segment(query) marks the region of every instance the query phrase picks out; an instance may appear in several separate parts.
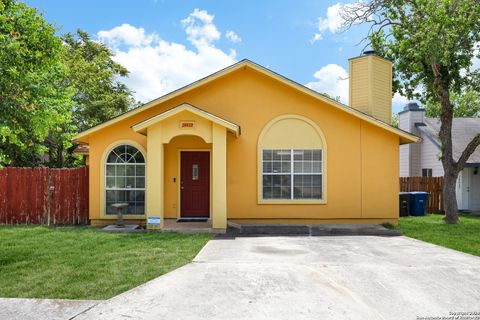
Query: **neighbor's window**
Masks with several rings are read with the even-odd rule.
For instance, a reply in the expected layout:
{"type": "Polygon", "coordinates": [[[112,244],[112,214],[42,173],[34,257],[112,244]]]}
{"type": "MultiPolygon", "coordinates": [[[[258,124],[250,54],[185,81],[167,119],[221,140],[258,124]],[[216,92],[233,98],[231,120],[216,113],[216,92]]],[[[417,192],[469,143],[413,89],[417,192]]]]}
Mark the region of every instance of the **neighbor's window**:
{"type": "Polygon", "coordinates": [[[425,168],[423,169],[422,170],[422,176],[425,177],[432,177],[432,169],[430,168],[425,168]]]}
{"type": "Polygon", "coordinates": [[[135,147],[128,145],[121,145],[114,148],[107,157],[105,172],[106,206],[105,214],[116,214],[116,209],[110,206],[115,203],[129,203],[128,207],[124,209],[124,214],[132,214],[141,215],[145,214],[145,160],[143,154],[135,147]]]}
{"type": "Polygon", "coordinates": [[[279,199],[291,200],[304,199],[322,199],[322,150],[318,149],[301,150],[297,149],[267,149],[262,151],[262,195],[263,199],[270,199],[274,200],[279,199]]]}

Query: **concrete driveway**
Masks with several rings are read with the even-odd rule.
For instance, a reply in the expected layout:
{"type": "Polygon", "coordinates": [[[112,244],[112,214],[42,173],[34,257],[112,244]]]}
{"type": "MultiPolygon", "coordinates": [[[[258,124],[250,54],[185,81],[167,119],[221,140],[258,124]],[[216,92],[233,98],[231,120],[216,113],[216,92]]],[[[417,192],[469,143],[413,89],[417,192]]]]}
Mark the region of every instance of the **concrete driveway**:
{"type": "Polygon", "coordinates": [[[437,317],[448,316],[450,312],[480,312],[480,258],[404,237],[380,237],[356,236],[350,237],[247,237],[212,240],[205,246],[192,263],[102,303],[77,316],[75,320],[90,319],[292,319],[422,319],[419,317],[437,317]]]}

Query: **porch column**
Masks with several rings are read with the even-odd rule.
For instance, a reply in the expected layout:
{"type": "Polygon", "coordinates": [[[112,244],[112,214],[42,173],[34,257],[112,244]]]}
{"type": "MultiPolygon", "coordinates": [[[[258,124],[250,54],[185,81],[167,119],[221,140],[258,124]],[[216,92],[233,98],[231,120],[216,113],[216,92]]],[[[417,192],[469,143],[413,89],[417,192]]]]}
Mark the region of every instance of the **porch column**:
{"type": "Polygon", "coordinates": [[[163,214],[164,204],[163,197],[164,199],[164,147],[162,141],[162,128],[160,123],[147,128],[147,149],[146,172],[146,205],[147,229],[158,229],[163,228],[164,220],[163,214]],[[148,217],[160,217],[160,225],[148,225],[148,217]]]}
{"type": "Polygon", "coordinates": [[[212,200],[213,200],[212,207],[212,227],[215,229],[221,229],[225,230],[227,226],[227,163],[226,165],[227,157],[227,133],[226,128],[215,123],[212,123],[212,189],[213,193],[212,200]]]}

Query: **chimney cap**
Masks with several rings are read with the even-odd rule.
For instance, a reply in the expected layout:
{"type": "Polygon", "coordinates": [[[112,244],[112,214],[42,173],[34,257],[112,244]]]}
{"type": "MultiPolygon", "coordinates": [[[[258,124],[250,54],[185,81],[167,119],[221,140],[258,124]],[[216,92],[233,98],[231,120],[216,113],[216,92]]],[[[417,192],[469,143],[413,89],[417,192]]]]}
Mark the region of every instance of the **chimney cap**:
{"type": "Polygon", "coordinates": [[[361,55],[347,59],[350,61],[351,60],[363,58],[365,59],[367,57],[371,56],[376,58],[381,59],[390,63],[391,63],[391,61],[382,57],[377,54],[375,50],[366,50],[361,53],[361,55]]]}
{"type": "Polygon", "coordinates": [[[411,111],[420,111],[422,112],[426,110],[422,107],[416,102],[409,102],[404,106],[403,110],[398,113],[398,114],[402,114],[411,111]]]}
{"type": "Polygon", "coordinates": [[[404,111],[414,111],[423,109],[418,105],[418,103],[417,102],[411,102],[407,103],[404,107],[404,111]]]}

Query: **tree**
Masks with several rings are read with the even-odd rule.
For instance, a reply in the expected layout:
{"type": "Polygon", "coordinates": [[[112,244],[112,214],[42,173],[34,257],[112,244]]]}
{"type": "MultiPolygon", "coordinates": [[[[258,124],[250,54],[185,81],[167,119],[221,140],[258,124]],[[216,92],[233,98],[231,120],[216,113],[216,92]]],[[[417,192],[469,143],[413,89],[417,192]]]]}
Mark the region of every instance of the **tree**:
{"type": "Polygon", "coordinates": [[[70,115],[71,92],[65,82],[66,70],[60,58],[62,50],[62,42],[55,34],[55,28],[46,22],[36,9],[28,7],[26,4],[12,0],[2,0],[0,6],[0,165],[30,166],[37,165],[41,160],[47,149],[43,143],[49,132],[60,130],[61,125],[69,123],[70,115]]]}
{"type": "Polygon", "coordinates": [[[400,127],[399,126],[399,114],[397,113],[393,113],[392,118],[392,126],[396,128],[400,127]]]}
{"type": "Polygon", "coordinates": [[[66,81],[73,91],[71,113],[73,126],[66,125],[60,132],[51,132],[48,139],[50,166],[62,167],[75,165],[76,161],[73,151],[76,145],[63,143],[65,137],[71,138],[75,133],[82,131],[106,121],[128,110],[128,108],[134,106],[135,101],[132,97],[132,93],[119,79],[128,75],[127,69],[112,60],[113,53],[103,44],[91,40],[86,32],[78,30],[76,34],[68,33],[63,36],[64,49],[62,58],[67,70],[66,81]]]}
{"type": "Polygon", "coordinates": [[[479,91],[479,70],[472,70],[472,58],[479,55],[478,44],[480,40],[480,4],[478,0],[372,0],[367,2],[359,2],[344,7],[342,14],[346,27],[361,23],[370,23],[371,27],[366,38],[370,46],[381,55],[394,63],[394,90],[408,97],[420,99],[423,103],[438,103],[441,123],[439,136],[442,146],[441,160],[445,174],[444,193],[445,223],[458,223],[458,209],[456,201],[456,182],[458,174],[463,168],[467,160],[480,143],[480,133],[470,141],[458,159],[454,159],[452,148],[452,121],[455,109],[452,101],[455,95],[461,98],[463,90],[479,91]]]}
{"type": "Polygon", "coordinates": [[[76,34],[68,33],[62,37],[66,47],[65,56],[65,61],[68,72],[68,80],[75,90],[73,100],[75,104],[73,116],[73,120],[79,131],[82,131],[106,121],[128,110],[128,108],[133,106],[135,102],[132,97],[132,93],[119,79],[128,75],[128,70],[118,63],[114,62],[112,58],[113,54],[104,44],[91,40],[88,34],[82,30],[78,30],[76,34]]]}
{"type": "MultiPolygon", "coordinates": [[[[463,117],[480,118],[480,92],[469,89],[459,94],[455,93],[451,93],[451,99],[453,107],[453,113],[454,117],[463,117]]],[[[426,107],[426,117],[439,118],[440,116],[440,104],[436,100],[431,102],[427,102],[426,107]]]]}
{"type": "Polygon", "coordinates": [[[80,30],[75,34],[68,33],[61,37],[55,34],[57,30],[43,18],[37,10],[15,0],[0,0],[0,166],[32,166],[45,165],[55,167],[73,166],[79,162],[73,153],[75,146],[70,140],[76,133],[105,121],[124,112],[135,104],[131,91],[118,80],[127,75],[128,71],[112,59],[112,54],[105,45],[91,40],[87,33],[80,30]]]}

